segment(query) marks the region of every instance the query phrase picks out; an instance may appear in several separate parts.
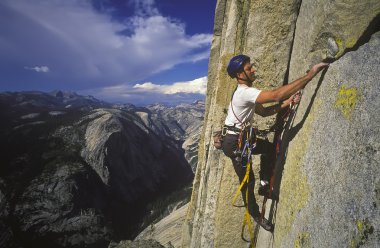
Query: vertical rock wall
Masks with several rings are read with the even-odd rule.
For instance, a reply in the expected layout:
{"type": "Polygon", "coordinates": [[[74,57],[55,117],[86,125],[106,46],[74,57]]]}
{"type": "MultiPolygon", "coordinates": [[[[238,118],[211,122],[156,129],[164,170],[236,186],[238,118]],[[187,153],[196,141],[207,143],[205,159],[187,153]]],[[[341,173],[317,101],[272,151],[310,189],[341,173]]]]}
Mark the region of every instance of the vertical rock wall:
{"type": "Polygon", "coordinates": [[[379,180],[375,175],[379,175],[380,102],[378,98],[380,87],[378,81],[380,74],[380,32],[380,24],[379,19],[380,1],[317,1],[303,0],[298,18],[290,67],[290,80],[294,80],[311,65],[322,58],[334,58],[335,60],[326,71],[320,74],[306,87],[294,122],[287,135],[288,155],[285,162],[280,188],[280,197],[276,220],[275,243],[276,247],[287,247],[299,245],[303,247],[376,247],[380,245],[379,180]]]}
{"type": "MultiPolygon", "coordinates": [[[[241,247],[247,243],[240,238],[242,220],[245,209],[233,207],[231,203],[233,195],[238,187],[238,179],[233,169],[231,162],[221,151],[215,150],[211,143],[212,135],[215,130],[220,130],[225,118],[228,105],[233,91],[236,86],[236,82],[227,76],[226,67],[229,60],[234,54],[245,53],[250,55],[259,72],[265,72],[258,74],[257,87],[273,88],[282,84],[287,73],[296,19],[300,2],[294,0],[282,1],[228,1],[224,0],[217,2],[215,18],[214,35],[209,66],[208,85],[204,128],[200,143],[199,161],[194,181],[194,186],[192,198],[183,232],[183,247],[241,247]],[[276,54],[273,54],[273,47],[276,47],[276,54]],[[271,71],[270,68],[277,68],[271,71]]],[[[270,119],[258,119],[257,125],[265,128],[274,121],[270,119]]]]}
{"type": "MultiPolygon", "coordinates": [[[[249,247],[241,238],[241,224],[245,209],[233,207],[231,201],[239,183],[229,159],[211,145],[212,133],[221,128],[232,93],[236,83],[227,76],[226,65],[232,56],[241,53],[249,55],[258,69],[258,78],[253,86],[263,89],[270,89],[299,78],[313,64],[327,58],[336,60],[327,70],[311,81],[305,90],[293,123],[284,135],[283,156],[286,161],[279,163],[277,182],[280,198],[272,218],[276,225],[274,236],[260,230],[257,237],[271,236],[259,246],[270,245],[277,247],[340,247],[356,247],[363,244],[367,247],[375,247],[379,239],[380,218],[379,205],[379,157],[379,101],[376,97],[380,91],[378,80],[380,73],[379,53],[380,34],[375,34],[379,29],[380,2],[376,0],[357,1],[297,0],[276,1],[266,0],[219,0],[216,7],[214,33],[209,66],[205,121],[199,149],[199,161],[195,177],[192,198],[183,230],[182,247],[249,247]]],[[[255,116],[255,125],[263,129],[274,123],[274,118],[261,118],[255,116]]],[[[255,171],[257,179],[257,161],[255,171]]]]}

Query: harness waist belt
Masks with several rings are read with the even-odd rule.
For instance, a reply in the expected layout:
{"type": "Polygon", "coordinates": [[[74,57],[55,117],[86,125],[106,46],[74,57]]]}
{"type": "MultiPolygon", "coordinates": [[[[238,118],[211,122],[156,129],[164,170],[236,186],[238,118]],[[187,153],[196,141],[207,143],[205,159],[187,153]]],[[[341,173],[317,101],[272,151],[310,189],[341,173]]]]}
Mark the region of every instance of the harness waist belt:
{"type": "Polygon", "coordinates": [[[241,131],[241,129],[234,126],[232,126],[224,125],[225,128],[230,131],[239,132],[241,131]]]}
{"type": "MultiPolygon", "coordinates": [[[[242,129],[240,128],[238,128],[234,126],[223,125],[225,126],[223,127],[230,131],[236,132],[240,132],[242,129]]],[[[249,126],[248,126],[244,128],[243,130],[247,130],[251,127],[249,126]]]]}
{"type": "Polygon", "coordinates": [[[226,133],[229,134],[235,135],[239,135],[240,132],[233,131],[229,130],[227,130],[226,133]]]}

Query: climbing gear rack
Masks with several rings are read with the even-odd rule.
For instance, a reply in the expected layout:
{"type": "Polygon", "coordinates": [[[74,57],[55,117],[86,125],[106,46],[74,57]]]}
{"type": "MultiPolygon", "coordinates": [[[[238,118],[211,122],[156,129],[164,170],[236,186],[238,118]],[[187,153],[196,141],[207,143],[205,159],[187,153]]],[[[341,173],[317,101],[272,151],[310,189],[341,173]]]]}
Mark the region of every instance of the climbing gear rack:
{"type": "Polygon", "coordinates": [[[252,153],[256,146],[256,139],[254,133],[254,128],[250,127],[246,132],[243,128],[239,136],[238,148],[241,152],[240,157],[241,160],[245,159],[247,160],[246,164],[241,166],[246,168],[245,176],[241,182],[240,185],[235,194],[232,201],[232,205],[235,206],[235,202],[238,196],[245,184],[247,184],[247,189],[245,193],[246,204],[246,208],[243,220],[242,227],[241,236],[243,240],[247,240],[244,237],[244,232],[245,226],[248,226],[250,237],[251,244],[253,245],[253,230],[252,226],[251,217],[249,213],[249,205],[248,207],[249,199],[249,195],[248,184],[251,179],[250,179],[249,175],[251,170],[252,162],[252,153]],[[244,146],[242,146],[242,140],[243,135],[246,135],[244,146]]]}

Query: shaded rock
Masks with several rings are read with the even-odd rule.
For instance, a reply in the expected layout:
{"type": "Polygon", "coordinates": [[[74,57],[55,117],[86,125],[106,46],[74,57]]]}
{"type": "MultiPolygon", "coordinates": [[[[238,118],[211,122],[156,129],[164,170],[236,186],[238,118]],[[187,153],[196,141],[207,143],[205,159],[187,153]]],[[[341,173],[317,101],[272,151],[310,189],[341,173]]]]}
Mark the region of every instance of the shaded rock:
{"type": "Polygon", "coordinates": [[[138,240],[147,240],[152,239],[156,240],[161,244],[167,247],[180,247],[181,243],[181,239],[182,225],[184,221],[188,207],[188,203],[180,208],[175,210],[169,215],[157,223],[153,224],[148,227],[136,237],[135,241],[138,240]]]}
{"type": "Polygon", "coordinates": [[[147,204],[157,198],[162,197],[190,182],[193,175],[190,167],[184,157],[184,152],[181,147],[184,137],[177,140],[163,133],[156,133],[147,123],[153,123],[147,114],[145,119],[134,113],[141,110],[131,109],[98,108],[109,105],[92,98],[64,92],[62,97],[39,92],[0,93],[0,115],[3,119],[0,123],[0,148],[3,161],[0,170],[0,230],[2,231],[0,243],[7,247],[31,246],[36,247],[104,247],[112,240],[129,239],[137,235],[144,216],[148,213],[147,204]]]}
{"type": "Polygon", "coordinates": [[[124,199],[130,202],[138,200],[142,197],[144,191],[150,194],[157,192],[157,186],[165,184],[165,187],[171,187],[182,181],[186,182],[191,179],[192,174],[186,162],[177,151],[176,147],[164,143],[165,136],[161,137],[157,135],[146,127],[137,116],[126,113],[121,110],[107,109],[98,109],[80,122],[84,123],[88,121],[86,129],[85,139],[86,139],[85,147],[82,151],[82,155],[90,166],[92,166],[105,184],[115,188],[122,195],[124,199]]]}
{"type": "Polygon", "coordinates": [[[13,213],[14,217],[17,221],[17,228],[23,235],[21,239],[23,243],[33,245],[46,247],[53,245],[59,247],[96,247],[103,246],[109,241],[113,231],[105,225],[105,216],[101,211],[105,206],[106,196],[105,191],[97,175],[86,169],[85,165],[76,163],[67,163],[63,164],[58,161],[53,161],[46,166],[41,174],[30,183],[18,200],[13,213]]]}
{"type": "MultiPolygon", "coordinates": [[[[15,239],[14,236],[13,232],[7,220],[9,216],[9,212],[10,208],[9,203],[6,198],[2,190],[0,190],[0,247],[18,247],[19,245],[15,239]]],[[[4,183],[1,179],[0,184],[1,188],[5,187],[4,186],[4,183]]]]}
{"type": "Polygon", "coordinates": [[[184,142],[182,145],[183,150],[184,148],[185,153],[184,155],[191,167],[193,172],[195,172],[197,166],[198,160],[198,150],[199,146],[200,134],[202,129],[200,125],[197,131],[193,132],[188,137],[184,142]]]}
{"type": "Polygon", "coordinates": [[[62,91],[57,91],[55,94],[56,97],[62,98],[64,96],[62,91]]]}
{"type": "Polygon", "coordinates": [[[165,248],[160,243],[154,240],[140,240],[136,241],[126,240],[127,241],[122,241],[119,243],[112,243],[107,247],[110,248],[165,248]]]}

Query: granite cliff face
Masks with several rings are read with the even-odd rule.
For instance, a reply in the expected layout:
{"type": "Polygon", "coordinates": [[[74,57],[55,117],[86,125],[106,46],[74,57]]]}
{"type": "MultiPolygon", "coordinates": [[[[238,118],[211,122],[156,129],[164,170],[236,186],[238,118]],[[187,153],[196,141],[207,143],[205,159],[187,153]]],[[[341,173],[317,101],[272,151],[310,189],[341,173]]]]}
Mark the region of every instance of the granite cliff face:
{"type": "MultiPolygon", "coordinates": [[[[189,135],[187,128],[200,126],[198,122],[190,123],[191,116],[196,113],[195,119],[199,117],[198,112],[204,111],[193,104],[194,113],[182,111],[182,117],[189,120],[174,128],[176,116],[172,116],[172,122],[167,124],[168,117],[147,108],[138,108],[132,105],[114,106],[90,97],[83,97],[74,93],[54,92],[50,94],[38,92],[0,93],[1,143],[2,165],[0,169],[0,247],[107,247],[111,240],[126,239],[136,236],[143,217],[148,214],[147,204],[153,200],[191,182],[193,175],[192,170],[185,158],[182,144],[189,135]],[[160,132],[161,128],[166,128],[167,132],[160,132]]],[[[160,110],[165,114],[165,107],[160,110]]]]}
{"type": "Polygon", "coordinates": [[[196,168],[198,160],[198,146],[204,118],[204,102],[200,101],[197,101],[191,104],[183,104],[173,107],[168,107],[158,104],[146,106],[152,113],[150,117],[155,125],[150,124],[151,128],[158,133],[162,133],[168,136],[173,137],[178,141],[181,141],[185,153],[185,157],[194,172],[196,168]]]}
{"type": "MultiPolygon", "coordinates": [[[[182,247],[248,247],[249,243],[241,240],[241,224],[245,209],[233,207],[230,202],[238,186],[238,180],[228,158],[212,146],[212,133],[221,128],[230,99],[236,83],[227,76],[226,65],[232,56],[241,53],[249,55],[256,66],[258,77],[253,86],[263,89],[271,89],[292,81],[303,75],[314,64],[324,59],[333,61],[329,68],[318,75],[307,85],[293,122],[287,126],[283,135],[281,158],[277,162],[275,190],[279,193],[279,203],[269,202],[267,206],[269,217],[275,224],[274,236],[255,226],[256,247],[378,247],[380,238],[380,217],[379,213],[380,195],[379,171],[380,101],[377,96],[380,91],[378,80],[380,73],[380,2],[375,0],[362,1],[290,0],[284,1],[218,0],[216,5],[214,32],[209,68],[205,120],[199,148],[199,161],[193,185],[193,191],[182,235],[182,247]]],[[[255,116],[255,125],[264,130],[275,123],[275,118],[261,118],[255,116]]],[[[258,179],[258,157],[254,156],[255,175],[258,179]]],[[[256,197],[260,206],[262,198],[256,197]]]]}

